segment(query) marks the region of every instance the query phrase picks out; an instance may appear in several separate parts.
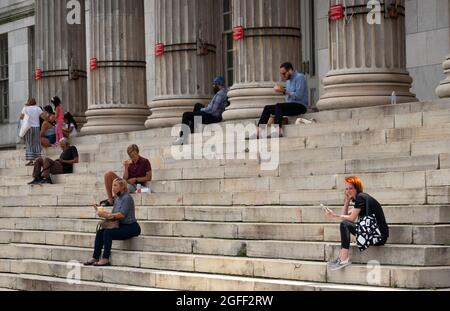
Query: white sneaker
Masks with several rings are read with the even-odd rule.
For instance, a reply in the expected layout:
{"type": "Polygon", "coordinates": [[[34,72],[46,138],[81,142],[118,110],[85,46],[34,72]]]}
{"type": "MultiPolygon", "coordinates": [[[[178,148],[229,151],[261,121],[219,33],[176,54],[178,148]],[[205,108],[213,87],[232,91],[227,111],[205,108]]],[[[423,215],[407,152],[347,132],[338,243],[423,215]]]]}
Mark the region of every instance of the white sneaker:
{"type": "Polygon", "coordinates": [[[180,137],[173,142],[173,146],[180,146],[184,145],[185,142],[183,138],[181,137],[180,137]]]}
{"type": "Polygon", "coordinates": [[[327,265],[328,267],[332,267],[336,265],[340,260],[339,257],[336,259],[328,262],[327,265]]]}
{"type": "Polygon", "coordinates": [[[333,271],[341,270],[342,269],[346,267],[351,265],[352,264],[348,257],[348,259],[346,261],[342,261],[339,259],[337,263],[335,265],[331,266],[330,265],[330,270],[333,271]]]}

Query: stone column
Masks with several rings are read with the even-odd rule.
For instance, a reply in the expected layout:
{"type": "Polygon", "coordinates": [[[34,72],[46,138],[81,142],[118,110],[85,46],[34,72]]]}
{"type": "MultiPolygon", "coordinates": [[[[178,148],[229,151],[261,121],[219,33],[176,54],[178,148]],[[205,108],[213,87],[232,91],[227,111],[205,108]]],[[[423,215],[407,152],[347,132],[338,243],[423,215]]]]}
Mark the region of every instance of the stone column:
{"type": "Polygon", "coordinates": [[[149,114],[146,102],[146,60],[145,49],[144,4],[143,0],[96,0],[90,2],[90,57],[97,59],[98,69],[90,72],[90,92],[89,109],[86,114],[88,122],[82,132],[86,134],[101,134],[127,132],[145,129],[144,123],[149,114]]]}
{"type": "Polygon", "coordinates": [[[87,108],[86,50],[85,15],[85,1],[81,0],[77,2],[76,6],[72,6],[70,0],[36,0],[36,67],[42,70],[42,79],[36,82],[38,104],[44,106],[50,104],[50,99],[54,96],[60,97],[66,112],[71,112],[80,122],[84,124],[84,114],[87,108]]]}
{"type": "Polygon", "coordinates": [[[441,98],[450,98],[450,54],[449,54],[443,64],[444,74],[447,76],[445,80],[442,81],[436,90],[436,94],[441,98]]]}
{"type": "Polygon", "coordinates": [[[150,104],[152,114],[146,123],[146,128],[152,128],[172,126],[180,123],[182,114],[187,111],[192,111],[196,103],[207,104],[212,97],[212,81],[214,76],[218,74],[215,70],[216,56],[216,48],[215,41],[222,36],[219,28],[214,27],[217,18],[215,6],[218,2],[210,0],[156,0],[155,6],[156,18],[156,43],[164,43],[164,55],[156,57],[156,96],[150,104]]]}
{"type": "Polygon", "coordinates": [[[268,0],[264,1],[256,0],[233,0],[233,26],[243,26],[245,30],[245,35],[243,40],[235,42],[235,83],[230,90],[229,97],[231,105],[225,113],[224,118],[228,120],[255,118],[260,116],[265,105],[284,101],[283,97],[278,95],[273,89],[276,84],[281,82],[280,71],[280,64],[290,61],[296,69],[300,69],[301,56],[300,1],[296,0],[268,0]]]}
{"type": "MultiPolygon", "coordinates": [[[[405,4],[405,0],[393,1],[385,0],[387,9],[391,8],[392,15],[384,13],[386,7],[381,5],[381,12],[379,16],[379,23],[369,24],[367,15],[375,8],[367,8],[368,0],[348,0],[347,5],[347,18],[329,22],[329,40],[330,70],[323,82],[324,83],[325,93],[318,102],[318,109],[327,110],[391,104],[391,95],[395,91],[398,103],[417,101],[415,95],[410,92],[412,80],[406,68],[405,4]],[[395,3],[399,4],[395,9],[395,3]]],[[[330,5],[336,4],[336,0],[330,0],[330,5]]]]}
{"type": "MultiPolygon", "coordinates": [[[[436,90],[436,94],[441,98],[450,98],[450,54],[449,54],[443,64],[443,66],[444,74],[447,76],[445,80],[442,81],[436,90]]],[[[448,2],[448,11],[449,25],[450,23],[450,0],[448,2]]],[[[449,44],[450,42],[450,37],[449,39],[449,44]]]]}

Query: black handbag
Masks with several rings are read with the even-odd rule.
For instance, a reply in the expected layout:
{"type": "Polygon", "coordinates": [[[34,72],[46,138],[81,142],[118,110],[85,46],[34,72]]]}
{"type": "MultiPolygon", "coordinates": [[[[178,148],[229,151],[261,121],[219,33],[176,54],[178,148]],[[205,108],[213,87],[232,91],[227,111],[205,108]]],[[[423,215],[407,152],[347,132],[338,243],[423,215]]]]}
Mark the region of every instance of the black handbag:
{"type": "Polygon", "coordinates": [[[360,251],[363,252],[368,249],[371,245],[375,245],[381,241],[382,237],[380,229],[377,223],[375,214],[369,214],[369,209],[368,196],[366,196],[366,216],[358,220],[357,224],[356,233],[356,237],[357,245],[360,251]]]}

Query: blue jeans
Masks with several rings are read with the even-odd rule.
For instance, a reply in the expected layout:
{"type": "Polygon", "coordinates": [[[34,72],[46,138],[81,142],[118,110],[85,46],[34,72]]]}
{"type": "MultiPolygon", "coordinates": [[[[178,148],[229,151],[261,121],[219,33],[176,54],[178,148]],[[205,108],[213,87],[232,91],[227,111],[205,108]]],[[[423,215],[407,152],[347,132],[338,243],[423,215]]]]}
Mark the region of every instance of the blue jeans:
{"type": "Polygon", "coordinates": [[[99,230],[96,235],[94,253],[93,258],[99,260],[101,254],[102,248],[104,248],[103,257],[105,259],[110,259],[112,244],[113,240],[117,240],[121,241],[128,240],[134,237],[138,237],[141,233],[141,228],[137,222],[130,225],[120,225],[120,228],[114,229],[103,230],[99,230]]]}

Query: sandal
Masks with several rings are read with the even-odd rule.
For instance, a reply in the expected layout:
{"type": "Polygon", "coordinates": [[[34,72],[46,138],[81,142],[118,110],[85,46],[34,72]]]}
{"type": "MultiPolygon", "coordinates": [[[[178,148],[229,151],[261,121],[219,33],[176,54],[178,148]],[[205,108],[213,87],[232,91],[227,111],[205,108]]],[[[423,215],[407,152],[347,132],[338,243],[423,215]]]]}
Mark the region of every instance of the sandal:
{"type": "Polygon", "coordinates": [[[94,259],[92,259],[89,261],[84,263],[84,266],[94,266],[97,262],[98,264],[98,260],[94,259]]]}
{"type": "Polygon", "coordinates": [[[99,264],[98,262],[92,265],[95,267],[107,267],[111,266],[111,263],[109,262],[105,264],[99,264]]]}

